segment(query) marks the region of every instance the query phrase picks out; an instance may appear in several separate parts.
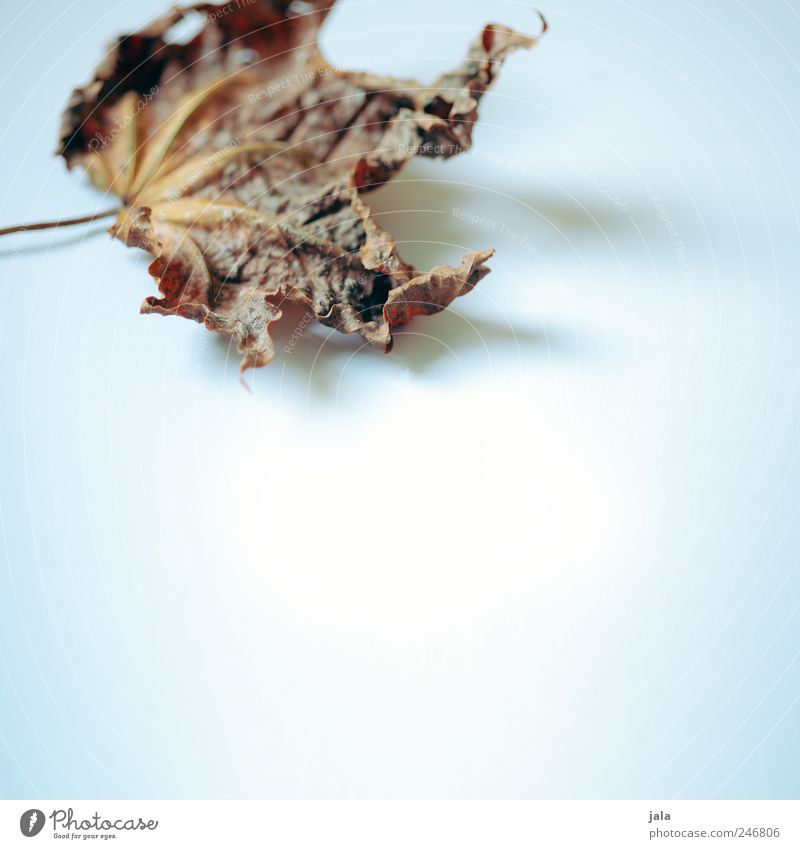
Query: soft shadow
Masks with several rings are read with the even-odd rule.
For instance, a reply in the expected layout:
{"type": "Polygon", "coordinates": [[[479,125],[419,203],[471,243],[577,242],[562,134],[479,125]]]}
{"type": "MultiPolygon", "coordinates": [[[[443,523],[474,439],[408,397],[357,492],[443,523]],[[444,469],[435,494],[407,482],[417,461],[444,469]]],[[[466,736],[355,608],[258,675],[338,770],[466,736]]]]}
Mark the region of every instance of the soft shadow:
{"type": "MultiPolygon", "coordinates": [[[[334,397],[339,391],[343,373],[356,358],[369,358],[389,379],[402,370],[421,377],[432,375],[442,368],[456,368],[469,372],[499,367],[499,363],[525,362],[532,359],[544,364],[557,359],[574,360],[579,352],[579,341],[574,334],[542,328],[534,328],[465,315],[449,309],[430,317],[420,317],[411,325],[396,332],[393,351],[387,355],[368,344],[358,334],[342,334],[312,321],[299,331],[305,320],[306,311],[294,305],[286,305],[282,320],[271,326],[276,352],[274,361],[256,376],[251,372],[244,377],[247,383],[252,377],[271,386],[279,384],[282,391],[307,391],[317,399],[334,397]]],[[[238,362],[238,356],[225,339],[220,337],[215,346],[220,365],[227,369],[238,362]]]]}
{"type": "Polygon", "coordinates": [[[466,250],[491,246],[503,252],[514,252],[521,249],[537,253],[537,248],[554,253],[581,239],[604,235],[631,226],[631,212],[597,196],[571,199],[567,194],[537,193],[536,186],[529,180],[521,179],[512,192],[464,184],[446,177],[443,169],[432,171],[429,163],[413,161],[400,176],[366,196],[376,221],[393,235],[404,258],[421,268],[457,261],[466,250]]]}
{"type": "Polygon", "coordinates": [[[446,310],[433,316],[420,319],[413,324],[394,332],[395,344],[391,355],[397,362],[418,375],[432,370],[442,359],[453,357],[465,358],[475,352],[484,356],[488,363],[495,357],[521,358],[526,354],[549,359],[555,356],[574,355],[575,350],[568,337],[541,328],[519,327],[485,318],[468,317],[452,310],[446,310]],[[426,337],[431,343],[420,342],[420,337],[426,337]]]}
{"type": "MultiPolygon", "coordinates": [[[[296,389],[310,387],[315,395],[324,396],[334,390],[341,370],[350,358],[365,354],[364,346],[379,357],[384,356],[367,344],[356,334],[344,334],[321,325],[309,316],[305,308],[290,302],[281,304],[282,318],[270,326],[270,334],[275,347],[275,357],[265,368],[246,371],[240,380],[250,390],[256,383],[267,385],[271,397],[278,388],[296,389]]],[[[238,376],[242,355],[238,352],[236,339],[212,332],[213,341],[209,348],[210,369],[224,378],[234,372],[238,376]]]]}

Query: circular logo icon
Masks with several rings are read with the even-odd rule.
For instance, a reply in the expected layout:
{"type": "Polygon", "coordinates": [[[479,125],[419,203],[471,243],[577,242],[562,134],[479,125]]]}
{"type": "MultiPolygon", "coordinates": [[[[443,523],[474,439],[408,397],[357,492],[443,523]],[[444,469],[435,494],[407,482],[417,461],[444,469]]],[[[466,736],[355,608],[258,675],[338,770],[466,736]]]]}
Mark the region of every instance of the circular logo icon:
{"type": "Polygon", "coordinates": [[[22,834],[28,837],[32,837],[38,835],[45,825],[45,815],[41,810],[33,808],[26,811],[20,816],[20,829],[22,834]]]}

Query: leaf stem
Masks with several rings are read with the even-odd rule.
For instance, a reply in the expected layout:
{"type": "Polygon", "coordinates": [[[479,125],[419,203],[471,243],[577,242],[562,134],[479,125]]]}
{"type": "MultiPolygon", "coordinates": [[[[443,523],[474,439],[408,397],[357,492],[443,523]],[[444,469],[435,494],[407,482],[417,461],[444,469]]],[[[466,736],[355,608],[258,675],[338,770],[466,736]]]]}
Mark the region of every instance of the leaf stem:
{"type": "Polygon", "coordinates": [[[0,228],[0,236],[17,232],[50,229],[90,222],[100,219],[115,215],[120,211],[119,206],[90,215],[69,219],[63,219],[47,222],[43,222],[21,225],[4,228],[0,228]]]}

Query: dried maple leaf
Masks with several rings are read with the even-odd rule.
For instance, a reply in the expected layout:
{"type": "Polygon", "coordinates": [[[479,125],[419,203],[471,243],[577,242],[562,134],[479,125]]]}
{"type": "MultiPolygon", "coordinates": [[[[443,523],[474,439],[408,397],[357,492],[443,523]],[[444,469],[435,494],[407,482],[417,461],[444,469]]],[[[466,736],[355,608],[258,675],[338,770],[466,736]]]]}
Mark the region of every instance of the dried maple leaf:
{"type": "Polygon", "coordinates": [[[416,315],[435,313],[472,288],[486,273],[490,251],[468,253],[456,268],[441,265],[422,275],[400,258],[392,237],[373,220],[362,195],[386,182],[415,155],[448,157],[469,148],[479,101],[509,50],[532,46],[536,39],[496,25],[486,26],[460,65],[427,88],[413,81],[338,70],[327,64],[317,45],[318,30],[330,8],[330,1],[237,0],[221,5],[200,4],[172,11],[137,33],[118,38],[90,84],[74,92],[63,118],[60,151],[70,167],[81,164],[97,186],[119,197],[124,205],[110,232],[126,244],[143,248],[156,257],[150,267],[162,297],[148,297],[141,311],[186,316],[238,339],[243,369],[268,363],[274,353],[268,327],[280,317],[284,299],[304,305],[321,323],[347,333],[356,332],[388,353],[393,331],[416,315]],[[205,21],[199,32],[184,44],[168,39],[176,24],[201,14],[205,21]]]}

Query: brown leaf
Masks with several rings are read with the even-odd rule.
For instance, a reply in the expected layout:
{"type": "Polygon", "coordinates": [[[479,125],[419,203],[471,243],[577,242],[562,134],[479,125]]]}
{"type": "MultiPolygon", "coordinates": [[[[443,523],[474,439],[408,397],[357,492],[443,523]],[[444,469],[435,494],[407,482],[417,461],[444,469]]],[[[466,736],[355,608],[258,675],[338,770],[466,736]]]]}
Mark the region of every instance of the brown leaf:
{"type": "Polygon", "coordinates": [[[374,221],[363,195],[389,180],[415,155],[448,157],[468,149],[479,102],[508,52],[535,44],[535,39],[494,24],[485,27],[459,66],[427,88],[415,82],[335,69],[326,62],[317,45],[317,33],[329,9],[329,1],[238,0],[234,3],[176,8],[141,31],[118,38],[90,84],[74,92],[64,115],[60,151],[70,167],[82,165],[97,186],[120,197],[124,206],[110,232],[126,244],[144,248],[155,257],[149,272],[157,279],[160,296],[147,298],[141,311],[186,316],[238,339],[243,369],[267,364],[275,352],[268,332],[286,300],[304,305],[321,323],[347,333],[356,332],[385,351],[391,350],[393,330],[418,315],[435,313],[472,288],[486,273],[491,251],[467,253],[456,268],[441,265],[422,275],[399,257],[393,238],[374,221]],[[202,15],[202,29],[186,43],[169,40],[176,25],[202,15]]]}

